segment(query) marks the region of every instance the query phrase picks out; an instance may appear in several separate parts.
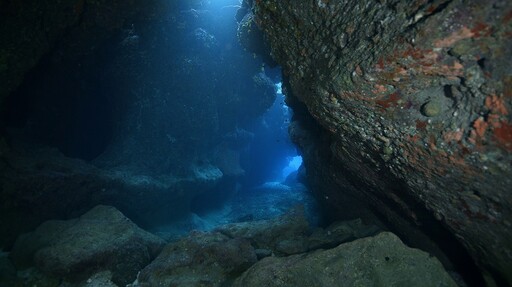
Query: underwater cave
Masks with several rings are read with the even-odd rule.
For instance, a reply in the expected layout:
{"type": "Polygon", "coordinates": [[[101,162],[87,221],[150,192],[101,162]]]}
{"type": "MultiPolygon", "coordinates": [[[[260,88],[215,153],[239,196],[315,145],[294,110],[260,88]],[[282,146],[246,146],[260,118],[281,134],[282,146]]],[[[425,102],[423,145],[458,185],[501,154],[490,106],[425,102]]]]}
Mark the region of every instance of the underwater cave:
{"type": "Polygon", "coordinates": [[[512,1],[443,0],[393,1],[219,0],[71,1],[0,0],[0,286],[41,286],[54,287],[109,286],[149,287],[154,286],[435,286],[484,287],[512,286],[512,135],[512,57],[512,1]]]}

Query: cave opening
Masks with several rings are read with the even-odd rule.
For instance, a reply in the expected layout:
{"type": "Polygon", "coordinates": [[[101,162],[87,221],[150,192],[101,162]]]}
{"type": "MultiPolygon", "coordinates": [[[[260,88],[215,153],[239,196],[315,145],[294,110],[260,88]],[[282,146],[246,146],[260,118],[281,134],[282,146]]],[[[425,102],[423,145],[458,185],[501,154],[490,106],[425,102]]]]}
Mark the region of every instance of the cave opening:
{"type": "Polygon", "coordinates": [[[2,107],[1,120],[2,128],[15,139],[22,139],[43,146],[50,146],[56,148],[65,156],[90,161],[97,157],[104,152],[112,137],[112,125],[114,104],[108,94],[108,88],[100,86],[104,83],[99,77],[95,70],[97,65],[105,59],[100,54],[86,66],[76,62],[72,63],[64,62],[55,59],[55,55],[49,54],[44,57],[35,68],[26,75],[23,84],[6,99],[2,107]]]}
{"type": "MultiPolygon", "coordinates": [[[[171,240],[185,235],[192,230],[210,230],[223,223],[274,218],[299,205],[305,205],[309,216],[315,221],[319,216],[313,199],[299,174],[302,159],[287,133],[293,111],[286,105],[281,85],[281,69],[268,58],[268,47],[261,47],[261,34],[252,22],[242,23],[239,12],[247,13],[237,0],[179,2],[168,4],[167,14],[155,20],[151,17],[136,18],[122,25],[120,30],[93,47],[79,47],[89,38],[59,40],[54,49],[44,55],[2,106],[1,123],[15,154],[34,162],[34,168],[44,185],[45,178],[57,172],[62,176],[60,186],[51,186],[42,206],[31,217],[32,225],[44,219],[66,219],[81,214],[97,204],[108,204],[116,207],[141,226],[171,240]],[[56,203],[64,191],[73,189],[77,196],[63,205],[56,203]]],[[[41,205],[36,197],[21,204],[25,210],[41,205]]],[[[35,226],[23,226],[22,231],[28,231],[35,226]]],[[[6,241],[13,245],[14,236],[6,241]]]]}
{"type": "MultiPolygon", "coordinates": [[[[295,145],[290,141],[288,130],[292,115],[292,111],[285,103],[285,99],[281,89],[281,82],[279,81],[275,85],[277,95],[272,105],[259,117],[254,119],[245,127],[250,133],[251,143],[242,148],[240,165],[245,173],[238,179],[233,181],[231,185],[223,185],[218,191],[198,197],[192,201],[192,206],[191,210],[196,218],[213,218],[212,222],[207,226],[215,226],[215,222],[220,220],[219,224],[230,220],[234,221],[246,219],[256,220],[272,218],[283,214],[295,205],[304,204],[307,208],[312,221],[318,216],[313,198],[308,193],[307,189],[297,174],[302,163],[302,157],[298,154],[295,145]]],[[[277,75],[275,80],[280,80],[277,75]]]]}
{"type": "Polygon", "coordinates": [[[508,286],[510,282],[510,201],[506,192],[511,184],[510,169],[509,123],[510,99],[504,88],[510,81],[500,58],[511,45],[503,45],[499,38],[512,33],[506,24],[511,18],[504,0],[488,8],[451,1],[408,5],[402,0],[390,5],[384,1],[331,1],[179,0],[71,1],[29,1],[21,6],[9,0],[0,4],[0,49],[0,286],[272,286],[278,282],[292,282],[290,286],[308,286],[326,282],[419,286],[508,286]]]}

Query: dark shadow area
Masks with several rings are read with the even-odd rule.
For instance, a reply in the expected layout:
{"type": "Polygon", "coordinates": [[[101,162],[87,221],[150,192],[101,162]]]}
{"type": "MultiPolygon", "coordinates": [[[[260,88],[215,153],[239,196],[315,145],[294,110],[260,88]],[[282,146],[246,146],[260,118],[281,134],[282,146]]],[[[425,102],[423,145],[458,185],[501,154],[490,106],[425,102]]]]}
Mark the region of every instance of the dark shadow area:
{"type": "Polygon", "coordinates": [[[57,147],[65,156],[87,160],[92,160],[101,154],[109,143],[112,137],[112,125],[114,104],[108,94],[108,87],[102,86],[103,81],[98,77],[99,73],[94,69],[107,59],[101,56],[87,66],[82,66],[78,63],[71,63],[53,62],[56,55],[52,54],[44,58],[25,78],[25,84],[12,93],[3,106],[2,121],[6,130],[29,141],[42,145],[57,147]]]}

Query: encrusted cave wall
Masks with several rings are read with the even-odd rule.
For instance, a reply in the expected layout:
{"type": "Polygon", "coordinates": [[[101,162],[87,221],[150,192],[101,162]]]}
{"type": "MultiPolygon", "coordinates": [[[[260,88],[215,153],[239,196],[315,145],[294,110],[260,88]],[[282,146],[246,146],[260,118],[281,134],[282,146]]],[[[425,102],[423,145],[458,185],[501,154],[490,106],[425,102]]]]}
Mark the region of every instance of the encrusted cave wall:
{"type": "Polygon", "coordinates": [[[304,106],[305,115],[297,114],[290,130],[292,137],[302,150],[307,174],[319,200],[340,216],[353,216],[355,209],[346,207],[350,198],[370,207],[379,218],[397,231],[415,229],[441,246],[446,243],[463,253],[467,251],[483,272],[488,285],[512,285],[512,198],[511,194],[512,108],[512,1],[428,1],[424,0],[408,1],[257,0],[253,4],[254,21],[262,31],[271,48],[271,55],[282,67],[288,82],[287,96],[293,107],[304,106]],[[315,124],[308,124],[304,117],[312,117],[315,124]]]}

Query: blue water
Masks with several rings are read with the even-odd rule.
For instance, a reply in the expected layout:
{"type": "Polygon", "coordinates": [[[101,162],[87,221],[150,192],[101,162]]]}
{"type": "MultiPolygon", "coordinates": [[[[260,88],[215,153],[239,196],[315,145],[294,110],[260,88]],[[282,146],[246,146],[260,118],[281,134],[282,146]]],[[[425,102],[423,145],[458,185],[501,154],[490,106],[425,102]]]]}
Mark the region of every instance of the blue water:
{"type": "Polygon", "coordinates": [[[281,84],[281,71],[257,55],[243,49],[238,41],[236,16],[239,0],[197,1],[176,1],[168,16],[157,21],[141,19],[141,23],[126,23],[120,34],[78,65],[64,66],[51,58],[47,58],[11,99],[5,121],[20,134],[34,142],[57,149],[66,157],[81,159],[110,175],[114,174],[127,181],[127,191],[116,190],[89,204],[105,204],[117,206],[141,226],[172,238],[195,229],[206,230],[227,222],[255,220],[278,216],[298,204],[313,206],[309,193],[300,176],[301,157],[289,139],[288,128],[293,111],[286,106],[281,84]],[[209,176],[223,174],[218,185],[193,183],[185,187],[173,187],[137,200],[137,207],[131,202],[124,202],[123,194],[141,194],[138,184],[132,184],[140,179],[156,189],[161,188],[161,183],[192,179],[198,174],[209,176]]]}
{"type": "Polygon", "coordinates": [[[298,205],[304,206],[311,223],[316,224],[319,220],[316,203],[306,186],[300,182],[297,173],[302,163],[302,158],[290,141],[287,130],[293,112],[284,103],[284,97],[280,89],[280,81],[275,84],[278,92],[275,102],[267,112],[253,121],[248,127],[248,131],[253,134],[252,140],[242,153],[242,167],[246,174],[238,179],[232,190],[223,190],[222,195],[216,194],[211,197],[201,197],[196,200],[191,213],[172,221],[165,225],[156,227],[151,231],[169,240],[174,240],[186,235],[193,230],[209,231],[220,225],[235,222],[269,219],[282,215],[298,205]]]}
{"type": "MultiPolygon", "coordinates": [[[[196,21],[195,32],[196,38],[204,40],[210,33],[218,44],[221,57],[238,61],[237,64],[226,68],[240,67],[245,62],[260,65],[260,72],[273,81],[275,86],[276,97],[272,105],[265,113],[239,125],[225,137],[231,142],[229,147],[240,152],[240,167],[244,170],[244,175],[235,179],[235,183],[221,187],[219,191],[200,197],[193,202],[192,212],[174,220],[163,226],[156,227],[153,232],[169,239],[177,238],[192,230],[210,230],[221,224],[272,218],[283,214],[297,205],[304,205],[311,216],[311,221],[315,220],[315,204],[305,185],[300,182],[297,173],[303,161],[289,138],[288,128],[293,112],[285,103],[285,99],[281,87],[280,69],[267,67],[259,57],[243,51],[236,38],[236,23],[234,19],[236,10],[232,5],[238,5],[238,1],[225,0],[205,2],[200,9],[182,11],[196,21]],[[238,54],[247,59],[236,58],[238,54]]],[[[184,43],[194,46],[194,40],[189,39],[184,43]]],[[[219,53],[211,56],[218,57],[219,53]]]]}

